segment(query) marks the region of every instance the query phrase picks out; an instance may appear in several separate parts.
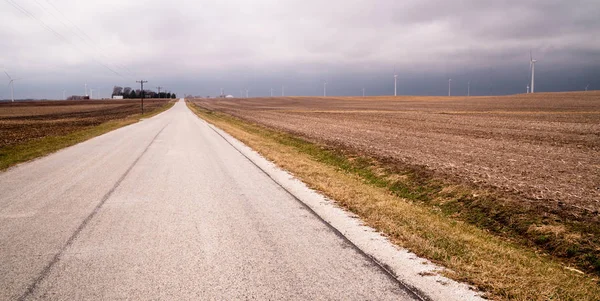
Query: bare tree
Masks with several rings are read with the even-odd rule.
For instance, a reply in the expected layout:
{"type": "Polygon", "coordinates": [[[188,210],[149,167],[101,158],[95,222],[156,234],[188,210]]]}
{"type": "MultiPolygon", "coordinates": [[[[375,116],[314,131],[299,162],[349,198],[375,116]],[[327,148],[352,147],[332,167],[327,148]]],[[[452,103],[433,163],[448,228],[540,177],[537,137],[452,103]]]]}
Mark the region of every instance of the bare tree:
{"type": "Polygon", "coordinates": [[[123,95],[123,88],[119,86],[114,86],[112,96],[116,96],[123,95]]]}

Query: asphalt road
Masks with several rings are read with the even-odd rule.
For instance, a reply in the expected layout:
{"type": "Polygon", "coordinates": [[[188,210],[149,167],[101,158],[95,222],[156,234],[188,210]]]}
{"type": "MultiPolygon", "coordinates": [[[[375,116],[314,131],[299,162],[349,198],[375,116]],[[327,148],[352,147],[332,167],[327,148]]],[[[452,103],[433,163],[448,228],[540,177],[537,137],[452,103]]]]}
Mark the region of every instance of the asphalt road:
{"type": "Polygon", "coordinates": [[[399,300],[412,299],[413,295],[278,185],[196,116],[180,101],[172,109],[155,117],[112,132],[0,174],[0,300],[48,299],[53,300],[113,300],[118,299],[211,300],[264,299],[276,300],[399,300]]]}

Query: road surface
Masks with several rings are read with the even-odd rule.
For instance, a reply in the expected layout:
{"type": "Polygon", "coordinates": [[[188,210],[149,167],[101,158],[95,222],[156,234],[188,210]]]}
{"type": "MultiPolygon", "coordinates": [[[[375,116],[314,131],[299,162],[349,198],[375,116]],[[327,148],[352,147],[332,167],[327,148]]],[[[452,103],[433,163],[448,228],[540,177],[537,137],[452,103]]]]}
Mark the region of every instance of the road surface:
{"type": "Polygon", "coordinates": [[[180,101],[171,109],[157,116],[93,139],[38,160],[18,166],[0,174],[0,300],[114,300],[118,299],[207,300],[262,299],[293,300],[335,299],[340,300],[411,300],[414,295],[302,205],[195,115],[180,101]]]}

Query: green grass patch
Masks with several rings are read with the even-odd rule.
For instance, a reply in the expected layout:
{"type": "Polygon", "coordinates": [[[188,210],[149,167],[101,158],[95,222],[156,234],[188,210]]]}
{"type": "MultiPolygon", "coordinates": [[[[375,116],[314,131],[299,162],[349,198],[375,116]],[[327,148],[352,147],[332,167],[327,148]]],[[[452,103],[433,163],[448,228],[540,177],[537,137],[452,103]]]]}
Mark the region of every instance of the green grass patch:
{"type": "MultiPolygon", "coordinates": [[[[191,104],[192,109],[200,116],[215,125],[242,131],[265,141],[271,141],[308,157],[315,161],[358,179],[367,186],[378,188],[415,206],[415,215],[412,219],[393,209],[396,205],[392,203],[371,204],[344,200],[343,206],[362,217],[372,226],[382,231],[414,252],[453,269],[452,278],[476,284],[481,289],[492,292],[494,297],[502,299],[516,299],[595,300],[600,294],[597,279],[600,263],[598,252],[598,225],[591,219],[570,219],[565,213],[544,211],[515,196],[438,177],[426,168],[365,156],[351,150],[320,144],[307,138],[267,128],[223,113],[209,111],[191,104]],[[569,273],[567,266],[575,266],[587,272],[587,276],[569,273]],[[431,228],[436,216],[440,216],[443,221],[436,230],[431,228]],[[474,226],[478,231],[468,230],[463,224],[474,226]],[[475,236],[478,244],[470,244],[475,236]],[[459,232],[455,229],[462,229],[470,234],[459,232]],[[470,262],[477,262],[474,268],[470,262]],[[590,288],[584,292],[582,287],[590,288]],[[585,282],[592,286],[581,285],[585,282]]],[[[325,189],[324,193],[333,196],[325,189]]]]}
{"type": "Polygon", "coordinates": [[[143,114],[138,114],[127,117],[129,118],[108,121],[97,126],[90,127],[75,131],[66,135],[54,136],[49,136],[39,139],[33,140],[23,143],[0,148],[0,171],[4,170],[10,167],[20,163],[26,162],[33,159],[44,156],[57,151],[63,148],[71,146],[122,127],[128,125],[138,122],[141,118],[149,118],[162,112],[172,107],[175,104],[172,102],[157,110],[143,114]]]}

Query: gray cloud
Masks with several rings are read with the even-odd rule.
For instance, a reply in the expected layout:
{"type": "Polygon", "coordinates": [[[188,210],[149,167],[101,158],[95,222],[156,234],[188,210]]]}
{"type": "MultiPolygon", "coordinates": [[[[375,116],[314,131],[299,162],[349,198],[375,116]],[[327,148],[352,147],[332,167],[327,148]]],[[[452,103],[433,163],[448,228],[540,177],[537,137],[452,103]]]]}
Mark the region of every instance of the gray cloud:
{"type": "MultiPolygon", "coordinates": [[[[331,93],[351,94],[360,86],[367,86],[371,94],[390,94],[389,77],[395,68],[404,80],[404,92],[412,94],[444,94],[444,82],[449,76],[465,82],[472,78],[476,90],[498,93],[519,93],[527,81],[529,49],[533,50],[538,61],[539,88],[550,91],[579,89],[584,81],[599,89],[600,59],[600,3],[593,0],[560,1],[554,0],[514,1],[448,0],[344,0],[296,0],[160,1],[156,0],[138,1],[12,0],[63,37],[59,38],[6,1],[0,3],[0,67],[6,67],[14,76],[27,78],[15,86],[17,97],[53,98],[62,95],[62,89],[79,91],[85,82],[108,91],[112,85],[135,85],[135,79],[149,79],[153,85],[170,86],[171,90],[203,95],[214,94],[222,85],[234,90],[249,88],[267,95],[270,86],[279,86],[286,81],[295,94],[320,94],[320,81],[331,81],[331,93]]],[[[0,84],[0,99],[9,96],[6,84],[0,84]]]]}

